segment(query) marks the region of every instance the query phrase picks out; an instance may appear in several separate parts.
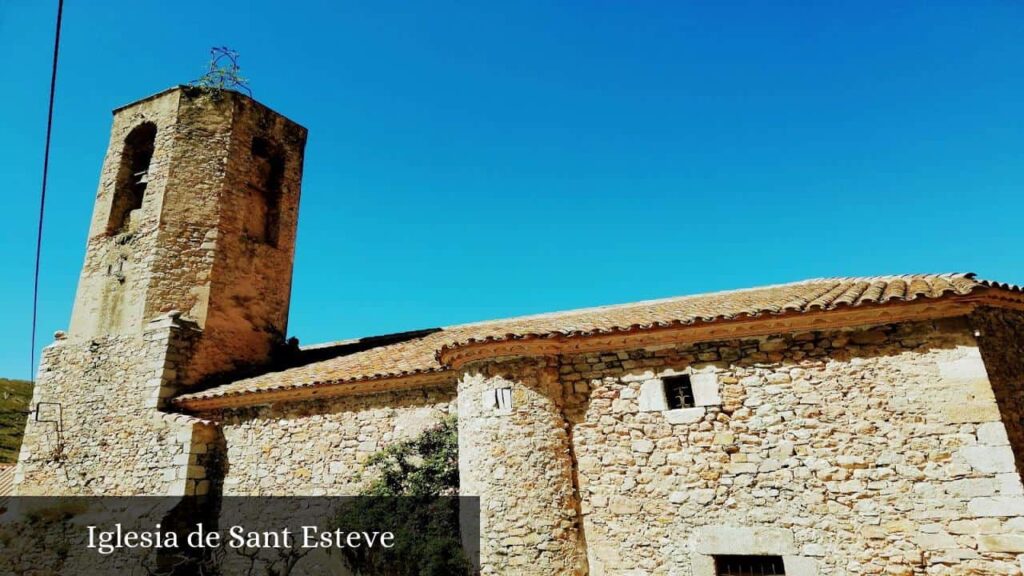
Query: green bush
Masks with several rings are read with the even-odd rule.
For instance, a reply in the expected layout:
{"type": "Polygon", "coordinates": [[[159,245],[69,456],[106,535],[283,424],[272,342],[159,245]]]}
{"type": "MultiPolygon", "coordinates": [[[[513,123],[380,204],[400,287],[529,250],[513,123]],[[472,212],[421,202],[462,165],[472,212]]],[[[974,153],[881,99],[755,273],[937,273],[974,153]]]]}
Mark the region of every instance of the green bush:
{"type": "Polygon", "coordinates": [[[0,463],[13,463],[17,461],[26,422],[31,403],[32,391],[32,383],[27,381],[0,378],[0,463]]]}
{"type": "Polygon", "coordinates": [[[349,531],[376,531],[383,526],[394,527],[395,547],[388,549],[378,548],[342,549],[341,553],[355,573],[388,576],[452,576],[472,574],[472,565],[463,551],[460,536],[458,488],[458,437],[456,419],[449,418],[414,438],[394,444],[372,455],[365,464],[364,473],[373,475],[360,497],[338,511],[333,527],[349,531]]]}

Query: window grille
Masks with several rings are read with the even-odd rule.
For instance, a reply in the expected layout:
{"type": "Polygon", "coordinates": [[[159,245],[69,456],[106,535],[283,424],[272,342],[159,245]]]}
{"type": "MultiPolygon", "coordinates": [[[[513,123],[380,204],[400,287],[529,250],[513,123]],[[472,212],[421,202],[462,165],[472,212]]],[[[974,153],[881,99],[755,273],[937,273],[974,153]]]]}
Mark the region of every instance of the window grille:
{"type": "Polygon", "coordinates": [[[750,556],[727,555],[715,557],[716,576],[785,576],[784,562],[780,556],[750,556]]]}
{"type": "Polygon", "coordinates": [[[679,376],[672,376],[663,378],[664,390],[668,409],[691,408],[696,406],[695,402],[692,384],[689,375],[681,375],[679,376]]]}

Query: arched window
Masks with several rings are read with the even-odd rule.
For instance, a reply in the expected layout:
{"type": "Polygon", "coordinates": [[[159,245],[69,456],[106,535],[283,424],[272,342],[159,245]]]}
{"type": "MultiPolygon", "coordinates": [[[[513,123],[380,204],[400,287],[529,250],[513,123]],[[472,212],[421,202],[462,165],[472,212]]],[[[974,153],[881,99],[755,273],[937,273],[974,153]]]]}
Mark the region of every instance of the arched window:
{"type": "Polygon", "coordinates": [[[149,168],[155,147],[156,125],[151,122],[145,122],[132,130],[125,139],[108,222],[108,233],[115,234],[126,230],[132,218],[133,213],[141,207],[144,195],[149,179],[149,168]]]}
{"type": "Polygon", "coordinates": [[[282,152],[275,144],[261,137],[257,137],[252,140],[251,147],[252,166],[249,181],[249,185],[252,192],[249,202],[248,213],[245,224],[246,231],[249,236],[272,246],[277,246],[280,218],[281,188],[284,170],[284,160],[282,152]]]}

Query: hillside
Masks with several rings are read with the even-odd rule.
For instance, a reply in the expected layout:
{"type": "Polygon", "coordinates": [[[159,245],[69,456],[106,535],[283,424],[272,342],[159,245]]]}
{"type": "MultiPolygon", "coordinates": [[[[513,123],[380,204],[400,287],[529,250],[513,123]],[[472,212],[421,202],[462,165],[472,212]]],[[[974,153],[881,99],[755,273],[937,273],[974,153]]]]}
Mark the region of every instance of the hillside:
{"type": "Polygon", "coordinates": [[[12,463],[17,461],[18,454],[32,395],[32,384],[27,381],[0,378],[0,463],[12,463]]]}

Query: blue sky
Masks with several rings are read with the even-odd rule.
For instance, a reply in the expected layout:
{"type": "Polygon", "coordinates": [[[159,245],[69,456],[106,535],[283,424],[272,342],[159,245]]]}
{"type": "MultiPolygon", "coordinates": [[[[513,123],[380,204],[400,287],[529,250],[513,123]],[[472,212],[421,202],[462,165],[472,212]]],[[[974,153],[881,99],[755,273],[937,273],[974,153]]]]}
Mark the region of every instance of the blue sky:
{"type": "MultiPolygon", "coordinates": [[[[1017,2],[844,3],[700,2],[362,2],[94,1],[66,5],[43,256],[39,347],[68,324],[112,108],[199,76],[212,44],[235,47],[256,98],[309,128],[290,331],[307,343],[491,318],[819,277],[933,271],[971,271],[1003,281],[1024,283],[1024,40],[1024,6],[1017,2]]],[[[0,165],[5,181],[1,295],[0,376],[28,377],[32,263],[55,0],[0,0],[0,165]]]]}

